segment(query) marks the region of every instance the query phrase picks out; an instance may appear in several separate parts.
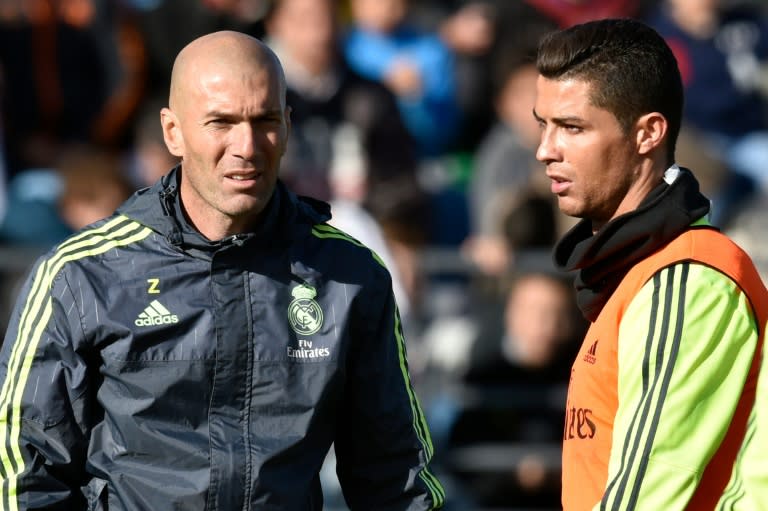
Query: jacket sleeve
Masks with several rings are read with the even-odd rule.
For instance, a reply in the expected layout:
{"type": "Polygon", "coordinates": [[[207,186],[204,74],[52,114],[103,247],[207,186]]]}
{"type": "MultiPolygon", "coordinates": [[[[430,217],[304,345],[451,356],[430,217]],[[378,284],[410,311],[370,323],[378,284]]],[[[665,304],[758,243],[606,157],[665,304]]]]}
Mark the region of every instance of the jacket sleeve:
{"type": "Polygon", "coordinates": [[[725,490],[717,507],[717,511],[768,511],[768,357],[768,352],[764,348],[762,354],[762,362],[757,385],[756,398],[749,420],[747,432],[733,472],[731,480],[725,490]]]}
{"type": "Polygon", "coordinates": [[[54,258],[41,258],[35,265],[23,286],[11,317],[0,355],[0,459],[0,509],[25,509],[70,510],[84,508],[79,488],[82,484],[87,445],[88,373],[79,349],[80,326],[78,308],[62,274],[56,274],[60,261],[54,258]]]}
{"type": "Polygon", "coordinates": [[[710,267],[686,262],[674,265],[657,272],[632,301],[620,322],[618,353],[618,407],[612,441],[607,486],[602,501],[595,509],[660,509],[672,511],[685,509],[701,478],[703,472],[727,432],[751,365],[758,340],[755,318],[746,296],[731,279],[710,267]]]}
{"type": "Polygon", "coordinates": [[[429,464],[433,454],[433,447],[425,419],[410,380],[404,338],[388,277],[385,286],[374,294],[359,297],[358,304],[364,306],[367,312],[360,315],[361,321],[352,341],[354,346],[347,363],[346,391],[335,447],[338,475],[346,501],[352,510],[403,511],[431,510],[441,508],[444,501],[444,491],[440,483],[430,470],[429,464]]]}

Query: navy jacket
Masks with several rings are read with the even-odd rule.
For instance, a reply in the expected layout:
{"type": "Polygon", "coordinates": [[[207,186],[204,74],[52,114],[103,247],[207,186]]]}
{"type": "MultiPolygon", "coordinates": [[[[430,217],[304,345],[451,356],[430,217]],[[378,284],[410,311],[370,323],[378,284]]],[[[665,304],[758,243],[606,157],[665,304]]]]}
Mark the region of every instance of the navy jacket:
{"type": "Polygon", "coordinates": [[[428,510],[442,506],[444,492],[428,467],[433,452],[428,430],[409,378],[404,342],[388,273],[374,253],[326,222],[331,214],[327,204],[294,196],[279,184],[259,231],[210,243],[187,224],[180,210],[177,169],[152,188],[139,191],[112,216],[67,239],[36,263],[20,294],[0,355],[0,478],[0,509],[114,510],[288,510],[303,511],[323,509],[318,470],[334,442],[339,478],[350,508],[364,510],[428,510]]]}

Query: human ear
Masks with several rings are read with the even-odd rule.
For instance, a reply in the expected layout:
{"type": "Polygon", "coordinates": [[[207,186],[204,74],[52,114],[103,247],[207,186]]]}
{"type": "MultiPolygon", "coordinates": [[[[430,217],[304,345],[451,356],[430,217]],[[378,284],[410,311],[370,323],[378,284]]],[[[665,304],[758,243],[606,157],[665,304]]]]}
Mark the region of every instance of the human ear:
{"type": "Polygon", "coordinates": [[[666,118],[660,112],[651,112],[640,117],[636,124],[636,141],[639,154],[643,155],[647,155],[665,142],[668,131],[668,123],[666,118]]]}
{"type": "Polygon", "coordinates": [[[163,108],[160,113],[162,130],[165,143],[170,153],[177,157],[183,157],[184,153],[184,141],[183,136],[178,118],[174,112],[168,108],[163,108]]]}

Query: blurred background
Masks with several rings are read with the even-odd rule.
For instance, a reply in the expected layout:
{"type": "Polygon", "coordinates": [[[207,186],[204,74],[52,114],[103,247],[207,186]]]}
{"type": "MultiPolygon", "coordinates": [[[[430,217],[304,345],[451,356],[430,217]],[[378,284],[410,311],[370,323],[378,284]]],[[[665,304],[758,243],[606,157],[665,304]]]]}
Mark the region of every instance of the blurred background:
{"type": "MultiPolygon", "coordinates": [[[[536,74],[532,61],[539,38],[549,30],[603,17],[632,17],[647,21],[667,39],[678,59],[687,95],[677,163],[692,168],[712,202],[712,221],[739,242],[754,258],[765,280],[768,270],[768,200],[768,5],[759,0],[0,0],[0,335],[4,334],[14,297],[33,259],[74,231],[110,214],[131,192],[151,184],[177,163],[164,147],[158,111],[166,105],[171,67],[176,53],[192,39],[214,30],[233,29],[257,36],[275,49],[285,68],[294,127],[280,176],[295,192],[331,202],[335,225],[372,247],[389,266],[407,337],[411,373],[436,444],[435,470],[446,487],[450,511],[559,509],[560,448],[569,368],[586,326],[575,306],[570,275],[558,273],[550,263],[553,244],[575,221],[560,214],[535,153],[539,131],[532,115],[536,74]]],[[[335,476],[332,451],[323,470],[328,510],[346,510],[335,476]]]]}

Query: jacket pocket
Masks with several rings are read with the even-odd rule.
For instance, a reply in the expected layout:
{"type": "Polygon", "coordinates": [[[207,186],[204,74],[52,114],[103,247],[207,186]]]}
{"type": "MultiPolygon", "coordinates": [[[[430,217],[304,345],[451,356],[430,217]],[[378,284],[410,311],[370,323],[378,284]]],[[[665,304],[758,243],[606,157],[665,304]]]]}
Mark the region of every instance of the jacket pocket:
{"type": "Polygon", "coordinates": [[[81,488],[87,503],[87,511],[108,511],[108,488],[107,481],[102,479],[94,478],[85,486],[81,488]]]}

